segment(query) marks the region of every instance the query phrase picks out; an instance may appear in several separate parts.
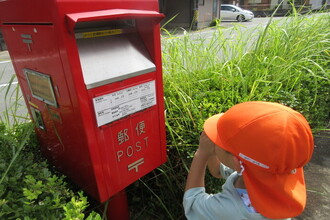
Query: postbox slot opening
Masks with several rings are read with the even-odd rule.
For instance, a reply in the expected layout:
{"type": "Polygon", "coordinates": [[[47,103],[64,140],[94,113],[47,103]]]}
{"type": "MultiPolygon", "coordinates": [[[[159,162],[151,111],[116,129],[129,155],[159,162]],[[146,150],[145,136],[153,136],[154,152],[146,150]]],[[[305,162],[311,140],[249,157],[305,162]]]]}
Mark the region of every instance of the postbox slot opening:
{"type": "MultiPolygon", "coordinates": [[[[87,89],[90,89],[136,76],[155,71],[156,67],[151,58],[148,51],[136,30],[134,26],[136,22],[122,22],[115,26],[110,27],[112,28],[99,27],[99,29],[91,29],[91,27],[85,26],[85,29],[79,28],[76,32],[76,40],[85,84],[87,89]],[[122,25],[124,24],[128,24],[124,27],[122,25]]],[[[79,25],[79,27],[84,27],[84,25],[79,25]]]]}
{"type": "Polygon", "coordinates": [[[136,30],[136,23],[135,19],[122,19],[118,20],[106,20],[96,21],[80,22],[76,23],[74,30],[75,34],[76,34],[76,38],[79,38],[79,34],[89,32],[107,30],[119,29],[124,30],[136,30]]]}

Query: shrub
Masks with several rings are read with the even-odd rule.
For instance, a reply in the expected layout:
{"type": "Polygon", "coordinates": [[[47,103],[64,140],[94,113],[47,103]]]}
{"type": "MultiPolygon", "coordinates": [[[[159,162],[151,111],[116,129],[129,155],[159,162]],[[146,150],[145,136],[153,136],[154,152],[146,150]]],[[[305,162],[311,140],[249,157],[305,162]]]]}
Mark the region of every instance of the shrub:
{"type": "MultiPolygon", "coordinates": [[[[0,123],[0,171],[1,175],[0,184],[0,219],[7,219],[82,219],[86,216],[85,211],[88,206],[87,198],[80,192],[75,192],[69,188],[63,176],[51,171],[47,163],[40,154],[38,144],[33,129],[33,125],[29,123],[17,125],[13,129],[9,129],[2,123],[0,123]]],[[[90,213],[87,218],[102,219],[99,215],[95,213],[90,213]]]]}

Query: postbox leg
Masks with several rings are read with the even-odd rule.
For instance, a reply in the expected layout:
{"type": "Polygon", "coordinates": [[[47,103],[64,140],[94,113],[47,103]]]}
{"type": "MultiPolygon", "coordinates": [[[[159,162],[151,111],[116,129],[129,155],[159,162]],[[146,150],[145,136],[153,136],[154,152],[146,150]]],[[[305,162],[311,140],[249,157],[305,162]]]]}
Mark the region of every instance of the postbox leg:
{"type": "Polygon", "coordinates": [[[130,219],[129,215],[129,211],[127,198],[125,189],[116,194],[110,199],[107,209],[107,219],[110,220],[128,220],[130,219]]]}

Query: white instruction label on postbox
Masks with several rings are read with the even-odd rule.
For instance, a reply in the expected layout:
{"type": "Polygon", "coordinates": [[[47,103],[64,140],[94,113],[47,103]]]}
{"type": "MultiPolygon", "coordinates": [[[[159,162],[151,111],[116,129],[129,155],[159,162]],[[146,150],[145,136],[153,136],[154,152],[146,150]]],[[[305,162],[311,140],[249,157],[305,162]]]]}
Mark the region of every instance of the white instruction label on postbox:
{"type": "Polygon", "coordinates": [[[109,123],[150,107],[156,105],[156,95],[155,80],[135,86],[131,87],[98,97],[93,98],[93,102],[97,121],[98,127],[109,123]]]}

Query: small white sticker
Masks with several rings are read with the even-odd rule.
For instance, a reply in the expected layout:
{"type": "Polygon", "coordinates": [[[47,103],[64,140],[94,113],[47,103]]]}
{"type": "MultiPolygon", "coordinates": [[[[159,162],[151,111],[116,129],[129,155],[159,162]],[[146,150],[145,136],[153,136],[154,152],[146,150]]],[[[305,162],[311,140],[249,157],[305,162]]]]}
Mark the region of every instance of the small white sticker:
{"type": "Polygon", "coordinates": [[[131,87],[98,97],[93,98],[93,102],[97,121],[98,126],[104,125],[114,121],[150,107],[156,105],[156,95],[155,80],[135,86],[131,87]]]}
{"type": "Polygon", "coordinates": [[[266,169],[269,169],[269,166],[266,165],[251,158],[241,153],[240,152],[239,157],[240,157],[256,165],[266,169]]]}

